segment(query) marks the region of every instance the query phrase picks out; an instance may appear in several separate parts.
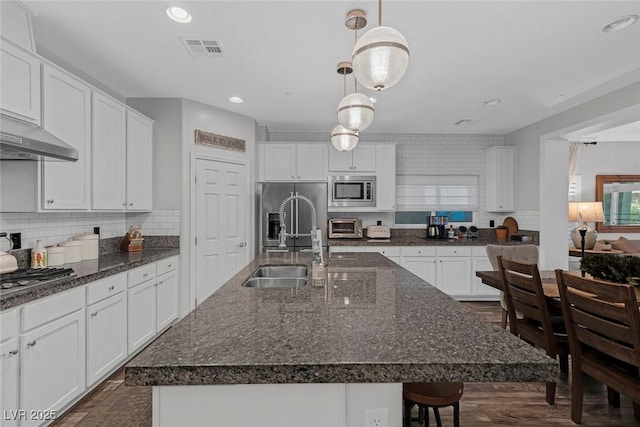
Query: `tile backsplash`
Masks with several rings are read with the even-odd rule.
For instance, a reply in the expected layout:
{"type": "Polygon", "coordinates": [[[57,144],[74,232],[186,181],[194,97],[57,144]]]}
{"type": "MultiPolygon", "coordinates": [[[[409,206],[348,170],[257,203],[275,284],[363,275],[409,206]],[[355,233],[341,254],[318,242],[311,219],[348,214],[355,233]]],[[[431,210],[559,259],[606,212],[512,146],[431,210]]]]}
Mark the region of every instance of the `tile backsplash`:
{"type": "Polygon", "coordinates": [[[149,213],[97,213],[73,212],[61,213],[57,212],[35,213],[0,213],[0,231],[11,233],[22,232],[22,248],[34,248],[37,239],[41,239],[46,246],[53,245],[77,235],[93,232],[94,227],[100,227],[101,239],[124,236],[130,225],[141,225],[143,235],[171,236],[180,234],[180,210],[155,210],[149,213]]]}

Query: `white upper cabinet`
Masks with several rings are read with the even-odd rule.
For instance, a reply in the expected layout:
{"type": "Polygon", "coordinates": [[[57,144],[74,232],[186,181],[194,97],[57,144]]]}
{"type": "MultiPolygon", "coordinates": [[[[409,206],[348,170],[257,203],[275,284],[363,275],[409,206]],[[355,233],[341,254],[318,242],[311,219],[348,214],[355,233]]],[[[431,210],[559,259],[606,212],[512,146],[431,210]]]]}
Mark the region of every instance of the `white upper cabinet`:
{"type": "Polygon", "coordinates": [[[347,152],[341,152],[331,147],[329,154],[329,170],[332,172],[376,172],[376,145],[360,145],[351,151],[347,152]]]}
{"type": "Polygon", "coordinates": [[[0,112],[9,116],[40,125],[41,121],[41,94],[40,63],[39,59],[10,43],[3,40],[0,46],[0,88],[0,112]]]}
{"type": "Polygon", "coordinates": [[[43,68],[43,120],[42,124],[45,129],[78,150],[79,156],[77,162],[49,161],[43,162],[42,191],[42,207],[46,210],[86,210],[90,209],[91,187],[91,91],[90,87],[68,74],[45,64],[43,68]]]}
{"type": "Polygon", "coordinates": [[[152,179],[153,173],[152,169],[153,159],[152,151],[153,139],[153,121],[144,116],[127,108],[126,129],[126,209],[129,211],[152,211],[152,179]]]}
{"type": "Polygon", "coordinates": [[[126,178],[125,171],[126,123],[126,106],[98,92],[94,92],[92,103],[93,109],[92,113],[93,119],[92,136],[92,154],[93,158],[92,169],[92,208],[96,210],[124,210],[126,205],[125,186],[126,178]]]}
{"type": "Polygon", "coordinates": [[[489,212],[511,212],[515,211],[515,172],[516,148],[512,146],[498,146],[488,148],[485,152],[486,192],[485,210],[489,212]]]}
{"type": "Polygon", "coordinates": [[[328,173],[328,145],[319,143],[265,143],[260,145],[258,153],[260,166],[259,175],[259,181],[326,181],[328,173]]]}

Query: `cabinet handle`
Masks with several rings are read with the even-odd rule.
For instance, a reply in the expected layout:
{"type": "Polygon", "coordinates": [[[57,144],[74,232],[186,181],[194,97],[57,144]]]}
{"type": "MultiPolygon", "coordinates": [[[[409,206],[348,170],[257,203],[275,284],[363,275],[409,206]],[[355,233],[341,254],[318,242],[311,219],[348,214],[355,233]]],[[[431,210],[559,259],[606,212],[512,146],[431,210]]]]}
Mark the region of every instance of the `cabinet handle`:
{"type": "Polygon", "coordinates": [[[144,278],[148,276],[148,273],[144,273],[143,275],[143,279],[144,278]]]}
{"type": "Polygon", "coordinates": [[[128,204],[125,202],[123,202],[122,205],[125,206],[128,204]]]}
{"type": "Polygon", "coordinates": [[[294,176],[291,176],[291,179],[294,179],[294,176]]]}
{"type": "Polygon", "coordinates": [[[113,285],[109,287],[108,290],[111,291],[115,289],[115,285],[113,285]]]}
{"type": "Polygon", "coordinates": [[[28,343],[27,344],[28,347],[32,347],[36,345],[36,340],[34,340],[28,343]]]}
{"type": "Polygon", "coordinates": [[[99,312],[93,312],[92,314],[91,312],[91,317],[96,317],[98,313],[99,312]]]}
{"type": "Polygon", "coordinates": [[[133,206],[133,202],[131,202],[130,201],[129,206],[133,206]]]}
{"type": "Polygon", "coordinates": [[[18,354],[19,351],[20,350],[17,349],[9,351],[10,356],[11,355],[15,355],[18,354]]]}
{"type": "Polygon", "coordinates": [[[159,285],[163,285],[164,283],[164,281],[162,281],[157,284],[159,285]]]}
{"type": "Polygon", "coordinates": [[[167,267],[170,268],[172,267],[172,264],[168,264],[167,267]]]}
{"type": "Polygon", "coordinates": [[[54,202],[54,200],[52,199],[48,199],[47,202],[49,204],[53,204],[54,202]]]}

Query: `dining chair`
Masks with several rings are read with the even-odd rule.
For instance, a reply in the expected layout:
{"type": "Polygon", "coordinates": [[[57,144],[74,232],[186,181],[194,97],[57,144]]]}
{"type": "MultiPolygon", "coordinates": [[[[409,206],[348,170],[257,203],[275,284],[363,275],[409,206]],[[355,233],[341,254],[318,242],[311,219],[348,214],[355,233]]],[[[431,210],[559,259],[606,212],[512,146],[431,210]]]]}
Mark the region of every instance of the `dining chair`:
{"type": "MultiPolygon", "coordinates": [[[[516,245],[500,245],[488,244],[486,248],[487,255],[494,271],[499,271],[499,267],[497,259],[499,255],[509,259],[515,261],[536,264],[538,263],[538,247],[532,244],[516,245]]],[[[508,317],[508,310],[504,293],[501,290],[500,295],[501,315],[501,325],[503,329],[506,329],[508,317]]]]}
{"type": "MultiPolygon", "coordinates": [[[[569,347],[562,317],[556,316],[552,318],[547,305],[537,264],[515,262],[499,256],[498,261],[502,278],[510,320],[509,322],[510,332],[536,347],[544,349],[547,355],[555,359],[559,357],[561,372],[568,372],[568,363],[569,347]],[[516,311],[522,314],[516,317],[516,311]]],[[[555,381],[546,381],[546,402],[552,406],[555,402],[555,395],[556,385],[555,381]]]]}
{"type": "Polygon", "coordinates": [[[577,424],[582,423],[583,389],[583,373],[607,386],[609,406],[620,407],[619,397],[621,392],[633,401],[635,419],[640,421],[640,312],[634,288],[630,285],[607,282],[591,278],[583,278],[559,269],[555,272],[572,355],[571,384],[571,420],[577,424]]]}

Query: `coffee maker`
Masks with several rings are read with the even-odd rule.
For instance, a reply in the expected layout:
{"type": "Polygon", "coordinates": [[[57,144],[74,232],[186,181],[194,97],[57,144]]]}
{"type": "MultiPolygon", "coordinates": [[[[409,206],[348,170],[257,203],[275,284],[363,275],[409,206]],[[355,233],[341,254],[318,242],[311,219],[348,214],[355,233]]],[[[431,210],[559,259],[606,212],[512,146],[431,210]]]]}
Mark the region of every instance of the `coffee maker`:
{"type": "Polygon", "coordinates": [[[428,216],[427,218],[426,239],[447,239],[448,216],[428,216]]]}

